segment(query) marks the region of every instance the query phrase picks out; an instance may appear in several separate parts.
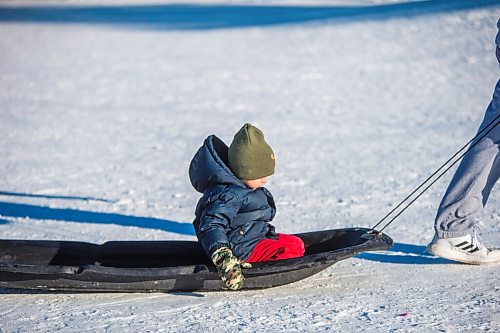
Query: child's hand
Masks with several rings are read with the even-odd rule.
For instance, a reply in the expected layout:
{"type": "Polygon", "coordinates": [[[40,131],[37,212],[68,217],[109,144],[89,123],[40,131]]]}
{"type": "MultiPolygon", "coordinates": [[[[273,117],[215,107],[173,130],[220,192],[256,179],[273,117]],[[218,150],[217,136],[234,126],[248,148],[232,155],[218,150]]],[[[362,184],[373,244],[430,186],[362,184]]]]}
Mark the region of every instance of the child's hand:
{"type": "Polygon", "coordinates": [[[229,289],[233,290],[237,290],[242,288],[244,283],[244,276],[242,275],[241,268],[252,268],[251,264],[243,261],[234,256],[231,250],[227,247],[222,247],[214,252],[211,258],[214,263],[217,267],[218,273],[222,280],[229,289]]]}

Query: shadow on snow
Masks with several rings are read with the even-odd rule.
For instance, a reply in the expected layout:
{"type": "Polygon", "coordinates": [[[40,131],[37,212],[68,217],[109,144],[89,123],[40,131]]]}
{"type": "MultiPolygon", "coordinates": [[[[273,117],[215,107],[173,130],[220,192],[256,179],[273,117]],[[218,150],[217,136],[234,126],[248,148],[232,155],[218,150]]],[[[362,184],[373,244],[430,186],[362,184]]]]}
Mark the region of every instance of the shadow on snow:
{"type": "Polygon", "coordinates": [[[357,255],[355,257],[368,260],[381,262],[385,263],[402,264],[450,264],[456,262],[434,256],[426,251],[426,246],[400,243],[395,243],[388,251],[373,253],[365,253],[357,255]]]}
{"type": "Polygon", "coordinates": [[[161,219],[145,217],[141,217],[131,216],[113,213],[102,213],[72,209],[50,208],[50,207],[4,202],[0,202],[0,224],[8,223],[5,217],[18,218],[26,218],[46,220],[53,220],[69,222],[91,223],[98,224],[114,224],[124,226],[133,226],[143,228],[154,229],[186,235],[195,235],[192,223],[184,223],[161,219]]]}
{"type": "Polygon", "coordinates": [[[118,201],[116,200],[111,200],[100,198],[93,197],[71,196],[49,195],[39,194],[35,194],[21,193],[4,191],[0,191],[0,196],[13,196],[22,197],[37,198],[52,199],[71,200],[94,201],[104,202],[109,203],[114,203],[118,201]]]}
{"type": "Polygon", "coordinates": [[[211,4],[185,4],[106,6],[79,6],[75,5],[41,6],[20,6],[16,5],[0,6],[0,22],[31,23],[76,24],[97,24],[114,25],[152,29],[189,30],[197,30],[265,26],[302,23],[327,20],[331,21],[344,19],[349,21],[385,19],[397,17],[408,17],[494,5],[498,5],[498,0],[424,0],[413,2],[397,3],[369,6],[298,6],[211,4]]]}

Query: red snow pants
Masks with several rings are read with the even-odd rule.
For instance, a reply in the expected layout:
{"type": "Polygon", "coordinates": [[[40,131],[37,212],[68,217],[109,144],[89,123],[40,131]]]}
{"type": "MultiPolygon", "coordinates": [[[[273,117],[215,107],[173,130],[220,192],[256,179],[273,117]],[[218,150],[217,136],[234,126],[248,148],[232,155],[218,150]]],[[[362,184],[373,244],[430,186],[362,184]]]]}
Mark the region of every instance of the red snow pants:
{"type": "Polygon", "coordinates": [[[264,239],[257,244],[252,252],[246,262],[260,262],[277,260],[301,257],[303,257],[305,248],[303,242],[298,236],[277,233],[278,239],[264,239]]]}

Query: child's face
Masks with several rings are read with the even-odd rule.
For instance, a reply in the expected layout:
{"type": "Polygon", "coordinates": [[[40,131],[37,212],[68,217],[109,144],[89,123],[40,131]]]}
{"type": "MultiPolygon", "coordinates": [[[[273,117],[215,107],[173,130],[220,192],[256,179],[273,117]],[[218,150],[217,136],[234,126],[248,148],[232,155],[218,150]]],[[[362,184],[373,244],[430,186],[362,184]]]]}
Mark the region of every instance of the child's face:
{"type": "Polygon", "coordinates": [[[251,189],[254,190],[262,186],[266,183],[267,183],[268,177],[265,177],[254,180],[242,180],[245,185],[246,186],[251,189]]]}

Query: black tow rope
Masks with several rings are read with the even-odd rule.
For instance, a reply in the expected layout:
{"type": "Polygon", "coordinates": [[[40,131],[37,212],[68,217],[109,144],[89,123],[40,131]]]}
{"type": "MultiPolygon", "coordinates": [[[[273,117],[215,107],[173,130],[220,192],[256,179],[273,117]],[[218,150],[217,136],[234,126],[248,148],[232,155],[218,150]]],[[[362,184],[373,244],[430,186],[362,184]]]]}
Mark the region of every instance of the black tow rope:
{"type": "Polygon", "coordinates": [[[369,234],[379,234],[393,222],[411,205],[451,168],[459,161],[488,134],[500,123],[500,115],[497,115],[489,124],[482,129],[468,142],[448,160],[444,163],[420,185],[414,190],[410,194],[388,213],[370,230],[369,234]],[[375,229],[386,220],[410,199],[412,199],[379,230],[375,229]],[[423,186],[427,185],[421,192],[414,196],[423,186]],[[432,179],[439,173],[440,173],[433,181],[432,179]],[[460,154],[459,158],[455,158],[460,154]],[[466,150],[462,153],[465,148],[466,150]],[[448,165],[451,161],[452,163],[448,165]]]}

